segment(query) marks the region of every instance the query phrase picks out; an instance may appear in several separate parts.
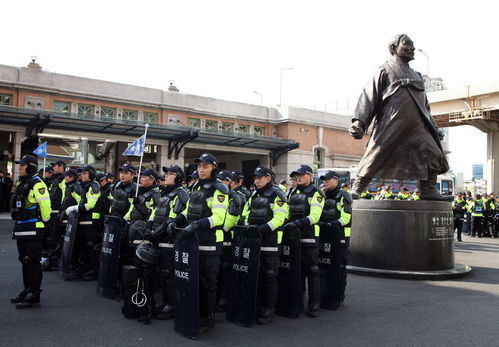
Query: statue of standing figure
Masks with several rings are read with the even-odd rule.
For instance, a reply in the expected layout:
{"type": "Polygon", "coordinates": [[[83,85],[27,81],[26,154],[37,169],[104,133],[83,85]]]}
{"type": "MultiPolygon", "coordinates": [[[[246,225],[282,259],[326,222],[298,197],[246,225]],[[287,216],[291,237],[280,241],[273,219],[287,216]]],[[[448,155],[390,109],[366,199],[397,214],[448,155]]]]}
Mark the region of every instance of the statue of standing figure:
{"type": "Polygon", "coordinates": [[[409,62],[414,59],[415,46],[409,35],[401,34],[394,37],[389,43],[389,50],[392,56],[386,63],[379,67],[372,80],[368,82],[359,99],[349,130],[350,135],[357,139],[361,138],[374,120],[372,134],[363,157],[358,165],[357,176],[352,188],[352,197],[357,198],[366,189],[372,178],[383,178],[417,180],[420,193],[420,199],[429,200],[451,201],[453,197],[440,195],[436,188],[437,175],[447,172],[449,168],[441,143],[444,134],[437,127],[431,115],[424,87],[424,81],[421,75],[409,66],[409,62]]]}

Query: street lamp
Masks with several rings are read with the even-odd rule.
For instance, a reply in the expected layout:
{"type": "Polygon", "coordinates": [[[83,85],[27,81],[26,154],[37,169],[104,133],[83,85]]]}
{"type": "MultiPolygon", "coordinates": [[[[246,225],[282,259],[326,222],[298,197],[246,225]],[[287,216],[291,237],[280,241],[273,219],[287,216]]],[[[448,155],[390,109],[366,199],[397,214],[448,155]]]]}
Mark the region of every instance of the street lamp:
{"type": "Polygon", "coordinates": [[[253,93],[254,93],[259,96],[260,96],[261,101],[261,105],[263,105],[263,95],[257,91],[253,91],[253,93]]]}
{"type": "Polygon", "coordinates": [[[282,104],[282,79],[283,71],[288,70],[290,71],[294,69],[291,67],[287,67],[289,68],[280,68],[280,91],[279,108],[282,104]]]}
{"type": "Polygon", "coordinates": [[[430,78],[430,73],[429,62],[429,58],[428,54],[423,51],[422,49],[418,49],[418,51],[425,55],[427,59],[427,77],[429,81],[430,78]]]}

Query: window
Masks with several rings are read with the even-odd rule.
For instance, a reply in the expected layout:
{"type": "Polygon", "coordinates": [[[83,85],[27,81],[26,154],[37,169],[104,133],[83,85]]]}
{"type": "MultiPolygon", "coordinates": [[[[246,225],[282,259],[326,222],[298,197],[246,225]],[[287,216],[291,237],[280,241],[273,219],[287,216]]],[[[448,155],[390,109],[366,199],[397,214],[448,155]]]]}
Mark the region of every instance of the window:
{"type": "Polygon", "coordinates": [[[69,113],[71,108],[71,104],[69,102],[55,101],[54,102],[54,111],[64,113],[69,113]]]}
{"type": "Polygon", "coordinates": [[[264,127],[259,127],[255,126],[254,129],[254,135],[257,136],[264,136],[264,127]]]}
{"type": "Polygon", "coordinates": [[[249,134],[249,128],[251,128],[247,125],[239,124],[238,129],[239,133],[244,134],[249,134]]]}
{"type": "Polygon", "coordinates": [[[114,108],[105,107],[101,107],[101,111],[100,113],[101,115],[101,119],[114,119],[116,116],[116,109],[114,108]]]}
{"type": "Polygon", "coordinates": [[[181,121],[180,115],[173,114],[169,114],[168,117],[168,124],[171,125],[179,125],[181,124],[180,120],[181,121]]]}
{"type": "Polygon", "coordinates": [[[324,156],[325,152],[324,148],[322,148],[318,147],[314,149],[314,164],[318,165],[318,167],[323,167],[324,165],[324,156]]]}
{"type": "Polygon", "coordinates": [[[188,126],[194,128],[199,128],[201,127],[201,123],[200,119],[194,118],[188,118],[188,126]]]}
{"type": "Polygon", "coordinates": [[[137,111],[129,110],[123,110],[122,117],[122,118],[125,122],[128,121],[136,121],[138,117],[138,113],[137,111]]]}
{"type": "Polygon", "coordinates": [[[144,118],[143,118],[145,123],[157,123],[158,121],[158,113],[148,112],[144,112],[144,118]]]}
{"type": "Polygon", "coordinates": [[[12,105],[12,95],[0,94],[0,105],[12,105]]]}
{"type": "Polygon", "coordinates": [[[223,122],[222,125],[222,130],[223,132],[232,133],[234,132],[234,125],[233,123],[229,123],[223,122]]]}
{"type": "Polygon", "coordinates": [[[92,119],[94,114],[94,109],[92,105],[88,105],[80,104],[78,106],[78,115],[85,119],[92,119]]]}
{"type": "Polygon", "coordinates": [[[218,121],[210,120],[206,120],[205,123],[205,130],[210,131],[217,131],[218,129],[218,121]]]}

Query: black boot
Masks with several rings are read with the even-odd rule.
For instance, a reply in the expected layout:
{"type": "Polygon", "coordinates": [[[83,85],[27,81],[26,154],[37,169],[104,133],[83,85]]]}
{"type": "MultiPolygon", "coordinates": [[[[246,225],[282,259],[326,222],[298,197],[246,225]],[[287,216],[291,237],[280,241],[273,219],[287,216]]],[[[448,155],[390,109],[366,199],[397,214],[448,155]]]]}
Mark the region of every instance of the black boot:
{"type": "Polygon", "coordinates": [[[365,190],[368,186],[372,179],[367,177],[365,177],[357,176],[353,184],[352,189],[351,195],[353,199],[359,199],[361,195],[365,190]]]}
{"type": "Polygon", "coordinates": [[[24,289],[14,298],[12,298],[10,299],[11,303],[16,304],[22,302],[24,300],[28,293],[28,289],[24,289]]]}
{"type": "Polygon", "coordinates": [[[23,301],[29,291],[30,285],[29,270],[26,265],[22,265],[22,273],[24,289],[14,298],[10,298],[11,303],[15,303],[16,304],[23,301]]]}
{"type": "Polygon", "coordinates": [[[437,172],[428,172],[428,180],[420,180],[418,183],[420,194],[420,199],[423,200],[446,201],[450,202],[454,200],[453,196],[446,196],[442,195],[438,192],[436,188],[437,176],[437,172]]]}
{"type": "Polygon", "coordinates": [[[29,292],[24,299],[24,300],[16,304],[16,308],[19,309],[30,308],[39,306],[40,302],[40,292],[42,291],[36,291],[32,292],[29,292]]]}
{"type": "Polygon", "coordinates": [[[198,331],[201,333],[206,333],[214,330],[215,328],[215,319],[213,315],[211,315],[207,318],[201,318],[200,330],[198,331]]]}
{"type": "Polygon", "coordinates": [[[161,278],[160,287],[163,301],[164,305],[161,310],[156,316],[156,319],[161,320],[165,320],[174,318],[174,309],[175,291],[174,284],[172,276],[172,272],[168,269],[163,269],[161,274],[161,278]]]}
{"type": "Polygon", "coordinates": [[[308,312],[308,316],[314,318],[318,317],[318,313],[320,309],[320,283],[319,270],[318,266],[313,266],[310,272],[308,279],[308,290],[309,300],[308,304],[309,308],[308,312]]]}
{"type": "Polygon", "coordinates": [[[272,269],[266,269],[265,272],[262,295],[262,306],[259,313],[257,320],[256,319],[257,324],[262,324],[262,325],[271,323],[273,321],[275,304],[276,303],[278,288],[277,276],[277,272],[272,269]]]}

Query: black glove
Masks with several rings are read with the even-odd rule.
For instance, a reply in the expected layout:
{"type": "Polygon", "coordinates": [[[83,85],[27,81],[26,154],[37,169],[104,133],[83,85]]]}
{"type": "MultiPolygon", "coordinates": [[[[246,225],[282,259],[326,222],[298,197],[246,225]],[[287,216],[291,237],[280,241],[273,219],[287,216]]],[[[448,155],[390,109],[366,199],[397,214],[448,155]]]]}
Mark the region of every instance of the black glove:
{"type": "Polygon", "coordinates": [[[152,242],[153,241],[153,237],[152,230],[150,229],[144,229],[144,240],[148,240],[152,242]]]}
{"type": "Polygon", "coordinates": [[[169,223],[167,227],[167,233],[168,237],[172,237],[175,233],[175,228],[177,228],[177,226],[175,222],[174,221],[170,223],[169,223]]]}
{"type": "Polygon", "coordinates": [[[12,221],[13,220],[17,221],[19,218],[19,212],[17,211],[12,211],[11,214],[12,221]]]}
{"type": "Polygon", "coordinates": [[[290,222],[284,225],[284,231],[292,231],[298,229],[299,227],[298,223],[294,222],[290,222]]]}
{"type": "Polygon", "coordinates": [[[335,220],[329,223],[331,226],[331,227],[336,229],[337,228],[339,229],[342,225],[340,221],[339,220],[335,220]]]}
{"type": "Polygon", "coordinates": [[[263,224],[258,226],[258,231],[263,234],[264,233],[268,233],[272,231],[270,227],[267,223],[263,224]]]}
{"type": "Polygon", "coordinates": [[[194,222],[193,222],[183,229],[180,236],[185,239],[186,238],[191,235],[194,231],[198,229],[198,223],[194,222]]]}
{"type": "Polygon", "coordinates": [[[247,227],[249,232],[258,232],[259,230],[259,226],[255,225],[248,225],[247,227]]]}

